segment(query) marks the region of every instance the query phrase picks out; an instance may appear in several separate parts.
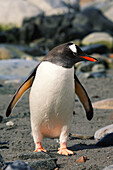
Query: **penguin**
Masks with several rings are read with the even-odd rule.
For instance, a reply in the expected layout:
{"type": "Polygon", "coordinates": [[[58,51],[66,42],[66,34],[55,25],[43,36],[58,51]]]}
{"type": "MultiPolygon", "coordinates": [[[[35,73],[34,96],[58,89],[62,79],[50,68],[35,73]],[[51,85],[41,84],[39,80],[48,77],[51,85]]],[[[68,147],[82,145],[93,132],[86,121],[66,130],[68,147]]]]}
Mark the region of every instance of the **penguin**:
{"type": "Polygon", "coordinates": [[[89,60],[89,61],[95,62],[98,60],[84,53],[78,46],[71,42],[70,42],[59,45],[52,49],[36,67],[23,84],[19,88],[12,99],[6,111],[6,116],[8,117],[14,107],[25,92],[31,87],[29,98],[30,112],[30,116],[32,133],[35,145],[35,152],[39,152],[43,151],[46,152],[46,150],[42,147],[41,142],[43,138],[54,138],[59,137],[60,143],[60,148],[58,148],[58,154],[67,155],[71,155],[75,153],[72,151],[67,149],[67,140],[68,136],[71,126],[72,117],[74,109],[74,98],[76,93],[86,112],[86,116],[89,121],[93,118],[93,108],[89,97],[86,91],[80,82],[75,73],[74,66],[77,62],[89,60]]]}

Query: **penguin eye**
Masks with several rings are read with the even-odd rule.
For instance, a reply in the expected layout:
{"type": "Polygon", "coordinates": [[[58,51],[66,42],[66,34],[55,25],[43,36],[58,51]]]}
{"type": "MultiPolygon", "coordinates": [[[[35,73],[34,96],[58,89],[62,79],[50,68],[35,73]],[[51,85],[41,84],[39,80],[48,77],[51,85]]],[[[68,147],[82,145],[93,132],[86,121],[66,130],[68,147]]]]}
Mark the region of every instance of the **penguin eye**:
{"type": "Polygon", "coordinates": [[[74,53],[77,53],[77,49],[75,45],[76,44],[73,44],[69,46],[69,48],[73,53],[75,55],[74,53]]]}

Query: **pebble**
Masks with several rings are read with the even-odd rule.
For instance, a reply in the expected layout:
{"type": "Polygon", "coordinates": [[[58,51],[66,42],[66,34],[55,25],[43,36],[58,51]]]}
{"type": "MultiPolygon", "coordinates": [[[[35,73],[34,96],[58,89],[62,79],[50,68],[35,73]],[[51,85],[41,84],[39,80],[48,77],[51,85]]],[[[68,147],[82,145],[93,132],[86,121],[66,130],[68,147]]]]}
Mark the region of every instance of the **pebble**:
{"type": "Polygon", "coordinates": [[[75,161],[77,162],[81,162],[84,163],[88,160],[87,156],[83,156],[79,158],[75,161]]]}
{"type": "Polygon", "coordinates": [[[96,146],[103,146],[101,147],[113,146],[113,133],[110,133],[106,135],[96,143],[96,146]]]}
{"type": "Polygon", "coordinates": [[[113,124],[106,126],[100,129],[95,132],[94,137],[96,140],[103,138],[106,134],[113,133],[113,124]]]}
{"type": "Polygon", "coordinates": [[[6,121],[6,126],[13,126],[15,124],[11,121],[7,122],[6,121]]]}

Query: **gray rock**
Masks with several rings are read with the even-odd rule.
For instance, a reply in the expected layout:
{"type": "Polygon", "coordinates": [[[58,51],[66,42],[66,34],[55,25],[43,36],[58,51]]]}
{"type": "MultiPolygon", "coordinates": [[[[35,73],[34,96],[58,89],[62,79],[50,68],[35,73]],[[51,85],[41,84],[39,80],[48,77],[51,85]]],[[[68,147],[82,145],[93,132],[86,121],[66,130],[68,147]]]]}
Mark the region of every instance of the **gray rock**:
{"type": "Polygon", "coordinates": [[[94,63],[92,62],[81,62],[81,64],[77,65],[76,70],[76,71],[89,72],[91,71],[94,65],[94,63]]]}
{"type": "Polygon", "coordinates": [[[95,64],[92,68],[92,72],[104,72],[102,73],[106,72],[105,66],[102,64],[95,64]]]}
{"type": "Polygon", "coordinates": [[[86,23],[88,28],[94,29],[90,32],[96,32],[94,31],[101,32],[106,32],[111,34],[112,35],[113,35],[112,32],[113,27],[113,23],[108,19],[104,16],[102,12],[94,7],[93,8],[89,7],[90,8],[87,8],[83,10],[82,9],[82,13],[81,11],[82,15],[89,18],[88,22],[86,23]]]}
{"type": "Polygon", "coordinates": [[[28,162],[29,167],[30,166],[35,170],[43,170],[41,169],[46,170],[51,170],[56,168],[57,167],[56,163],[57,159],[49,158],[51,159],[40,160],[42,161],[36,161],[28,162]]]}
{"type": "Polygon", "coordinates": [[[26,160],[29,166],[33,168],[35,170],[40,170],[45,169],[43,170],[48,169],[55,169],[57,165],[56,164],[57,159],[51,158],[47,153],[43,152],[29,152],[27,153],[23,153],[18,155],[19,159],[21,159],[25,161],[26,160]]]}
{"type": "Polygon", "coordinates": [[[81,64],[77,65],[76,72],[77,76],[79,76],[79,78],[96,78],[107,77],[105,66],[102,64],[97,64],[89,62],[82,62],[81,64]]]}
{"type": "Polygon", "coordinates": [[[103,32],[96,32],[92,33],[86,36],[82,41],[82,45],[86,45],[84,46],[95,44],[101,44],[106,46],[110,49],[112,49],[113,46],[112,41],[113,43],[113,38],[110,34],[103,32]]]}
{"type": "Polygon", "coordinates": [[[29,152],[27,153],[22,153],[18,155],[19,159],[25,160],[30,159],[39,159],[37,160],[42,159],[40,160],[44,159],[48,159],[51,158],[47,153],[41,152],[29,152]]]}
{"type": "Polygon", "coordinates": [[[104,168],[103,170],[113,170],[113,165],[111,165],[109,166],[104,168]]]}
{"type": "Polygon", "coordinates": [[[24,162],[20,160],[10,163],[9,164],[6,168],[5,170],[33,170],[31,167],[24,162]]]}
{"type": "Polygon", "coordinates": [[[102,11],[107,18],[112,21],[113,21],[113,16],[112,18],[113,14],[113,1],[111,0],[102,0],[100,1],[96,0],[94,1],[89,2],[91,3],[86,3],[88,4],[84,7],[88,6],[86,7],[93,7],[96,6],[94,7],[102,11]]]}
{"type": "Polygon", "coordinates": [[[26,42],[28,43],[38,38],[44,37],[47,39],[52,39],[54,45],[57,45],[64,42],[69,41],[76,39],[81,39],[88,34],[95,31],[109,32],[112,34],[113,27],[113,23],[108,20],[100,11],[94,8],[88,8],[86,9],[76,13],[76,16],[75,13],[66,14],[54,16],[46,16],[42,15],[38,16],[28,19],[24,20],[20,33],[20,37],[21,41],[25,43],[26,42]],[[79,22],[82,21],[81,23],[79,22]],[[96,21],[95,19],[96,17],[96,21]],[[38,35],[37,33],[38,31],[38,35]],[[54,36],[54,40],[53,38],[54,36]]]}
{"type": "Polygon", "coordinates": [[[3,159],[2,155],[0,153],[0,170],[4,169],[6,165],[4,160],[3,159]]]}
{"type": "Polygon", "coordinates": [[[113,133],[113,124],[109,125],[100,129],[95,132],[94,137],[96,140],[103,138],[106,134],[113,133]]]}
{"type": "Polygon", "coordinates": [[[107,76],[108,75],[104,72],[100,72],[102,71],[98,72],[100,71],[96,72],[93,72],[89,73],[89,76],[88,74],[86,78],[102,78],[102,77],[106,78],[107,76]]]}
{"type": "Polygon", "coordinates": [[[98,72],[89,72],[85,73],[81,71],[77,71],[76,73],[78,77],[82,79],[84,78],[88,79],[86,78],[102,78],[102,77],[106,78],[107,76],[107,74],[106,73],[98,72]]]}
{"type": "Polygon", "coordinates": [[[96,146],[101,146],[105,147],[109,146],[113,146],[113,133],[110,133],[106,135],[96,143],[96,146]]]}

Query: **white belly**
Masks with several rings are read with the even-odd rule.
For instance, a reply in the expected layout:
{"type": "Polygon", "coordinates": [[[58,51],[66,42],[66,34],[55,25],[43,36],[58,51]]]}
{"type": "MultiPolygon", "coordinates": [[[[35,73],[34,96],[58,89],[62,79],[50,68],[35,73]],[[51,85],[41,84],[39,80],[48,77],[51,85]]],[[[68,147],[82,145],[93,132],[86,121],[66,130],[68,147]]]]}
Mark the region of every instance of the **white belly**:
{"type": "Polygon", "coordinates": [[[32,128],[39,130],[44,137],[55,137],[59,136],[62,128],[65,125],[69,127],[74,107],[74,68],[66,68],[53,64],[49,62],[42,62],[39,66],[36,73],[35,79],[32,86],[30,94],[30,102],[31,120],[31,124],[32,128]]]}

